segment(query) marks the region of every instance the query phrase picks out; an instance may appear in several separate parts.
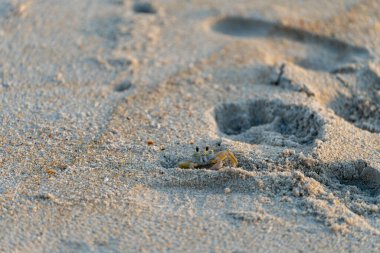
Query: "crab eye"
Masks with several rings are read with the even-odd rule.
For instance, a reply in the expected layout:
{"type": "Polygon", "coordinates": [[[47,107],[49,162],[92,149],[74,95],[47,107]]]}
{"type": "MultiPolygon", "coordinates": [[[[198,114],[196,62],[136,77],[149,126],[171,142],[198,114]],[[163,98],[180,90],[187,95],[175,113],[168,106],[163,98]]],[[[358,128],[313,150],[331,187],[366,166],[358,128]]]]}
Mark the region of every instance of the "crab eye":
{"type": "Polygon", "coordinates": [[[196,152],[199,152],[199,148],[200,147],[196,146],[196,152]]]}
{"type": "Polygon", "coordinates": [[[206,146],[205,149],[207,151],[209,151],[209,146],[206,146]]]}

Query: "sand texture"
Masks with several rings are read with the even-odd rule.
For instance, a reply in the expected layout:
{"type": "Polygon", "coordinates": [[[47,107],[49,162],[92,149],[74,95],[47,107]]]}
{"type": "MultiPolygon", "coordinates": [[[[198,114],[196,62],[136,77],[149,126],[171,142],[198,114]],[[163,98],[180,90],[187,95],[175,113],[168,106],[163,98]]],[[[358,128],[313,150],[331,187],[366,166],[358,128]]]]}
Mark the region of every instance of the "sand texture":
{"type": "Polygon", "coordinates": [[[148,2],[121,0],[0,0],[0,252],[380,252],[380,2],[376,0],[303,1],[293,0],[157,0],[148,2]],[[216,151],[231,150],[239,161],[237,168],[226,165],[218,171],[206,169],[179,169],[178,163],[192,158],[196,145],[203,150],[207,146],[216,151]]]}

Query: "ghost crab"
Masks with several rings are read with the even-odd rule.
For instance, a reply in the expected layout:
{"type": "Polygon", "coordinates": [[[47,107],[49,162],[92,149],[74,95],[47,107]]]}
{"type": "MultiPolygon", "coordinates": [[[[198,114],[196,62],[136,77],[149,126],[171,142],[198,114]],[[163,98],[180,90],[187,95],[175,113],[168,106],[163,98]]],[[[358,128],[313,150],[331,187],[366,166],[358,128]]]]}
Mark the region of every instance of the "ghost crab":
{"type": "Polygon", "coordinates": [[[183,161],[178,164],[178,167],[184,169],[204,169],[217,170],[221,169],[226,162],[230,164],[232,168],[238,166],[238,161],[234,154],[229,150],[225,150],[219,151],[215,155],[213,150],[206,146],[202,153],[198,146],[196,147],[196,151],[193,155],[193,159],[191,160],[183,161]]]}

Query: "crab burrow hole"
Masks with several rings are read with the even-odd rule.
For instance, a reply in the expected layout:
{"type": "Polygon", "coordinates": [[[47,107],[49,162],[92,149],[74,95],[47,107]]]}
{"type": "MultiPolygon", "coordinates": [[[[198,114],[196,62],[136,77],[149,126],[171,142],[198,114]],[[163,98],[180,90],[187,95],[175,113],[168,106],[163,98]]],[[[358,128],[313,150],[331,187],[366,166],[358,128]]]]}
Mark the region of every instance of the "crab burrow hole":
{"type": "Polygon", "coordinates": [[[264,144],[276,146],[291,146],[296,147],[302,145],[311,145],[318,136],[322,134],[324,122],[317,112],[307,107],[293,104],[286,104],[277,100],[272,101],[262,99],[258,100],[246,101],[242,103],[224,103],[215,107],[215,119],[219,130],[233,140],[240,141],[252,144],[264,144]]]}
{"type": "Polygon", "coordinates": [[[133,5],[133,9],[135,13],[148,14],[154,14],[158,11],[156,9],[151,3],[147,2],[138,2],[133,5]]]}

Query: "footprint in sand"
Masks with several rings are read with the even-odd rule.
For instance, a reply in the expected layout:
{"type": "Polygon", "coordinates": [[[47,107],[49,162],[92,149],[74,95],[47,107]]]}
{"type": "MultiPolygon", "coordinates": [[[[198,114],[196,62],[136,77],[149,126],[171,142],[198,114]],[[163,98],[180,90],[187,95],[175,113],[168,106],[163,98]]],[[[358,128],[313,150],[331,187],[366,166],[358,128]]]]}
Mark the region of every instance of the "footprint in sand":
{"type": "Polygon", "coordinates": [[[332,101],[329,106],[335,111],[335,113],[349,122],[362,129],[375,133],[380,133],[380,68],[370,64],[369,66],[362,69],[356,74],[354,83],[347,85],[343,77],[339,77],[341,82],[345,83],[349,90],[348,94],[340,94],[334,99],[332,101]]]}
{"type": "MultiPolygon", "coordinates": [[[[354,66],[360,63],[366,63],[372,59],[372,57],[366,48],[355,46],[343,41],[329,37],[315,34],[301,29],[295,28],[272,22],[252,18],[248,18],[236,16],[226,16],[218,19],[210,24],[211,29],[216,32],[236,38],[262,41],[271,48],[276,55],[276,59],[283,59],[294,63],[302,68],[312,70],[317,72],[343,73],[341,74],[354,73],[358,76],[356,84],[353,84],[352,96],[347,97],[343,95],[338,98],[329,105],[337,114],[358,127],[373,132],[380,132],[379,123],[379,119],[380,113],[378,84],[380,79],[378,75],[373,71],[364,69],[357,71],[354,66]]],[[[306,89],[307,96],[314,95],[311,90],[306,89]]],[[[298,90],[305,91],[303,87],[298,90]]]]}
{"type": "MultiPolygon", "coordinates": [[[[325,121],[321,115],[316,111],[306,106],[288,103],[284,103],[282,100],[256,99],[237,103],[223,103],[217,106],[214,111],[215,119],[218,128],[223,136],[232,140],[247,143],[292,148],[299,148],[304,150],[315,147],[317,139],[322,139],[325,131],[325,121]]],[[[338,180],[340,187],[349,186],[356,187],[361,194],[372,196],[378,196],[380,193],[380,174],[377,168],[363,160],[360,159],[351,161],[322,164],[316,165],[316,169],[320,167],[331,178],[335,178],[338,180]]]]}
{"type": "Polygon", "coordinates": [[[375,197],[380,195],[380,171],[373,166],[362,159],[357,160],[347,161],[341,161],[333,163],[323,164],[322,165],[324,168],[325,173],[327,173],[328,177],[337,179],[341,186],[339,187],[349,186],[357,188],[351,188],[351,190],[358,191],[362,194],[375,197]]]}
{"type": "Polygon", "coordinates": [[[322,118],[318,116],[318,113],[304,106],[284,103],[279,100],[272,100],[260,99],[245,101],[242,103],[223,103],[215,108],[215,120],[220,131],[231,139],[252,144],[263,144],[275,146],[294,147],[308,146],[313,144],[314,140],[321,134],[324,123],[322,118]]]}
{"type": "Polygon", "coordinates": [[[222,18],[212,23],[211,27],[213,31],[226,35],[239,38],[258,39],[265,39],[272,44],[276,52],[280,51],[284,59],[290,59],[296,64],[306,69],[321,71],[333,72],[342,67],[343,68],[349,64],[356,63],[370,59],[371,57],[367,49],[351,45],[345,42],[332,38],[314,34],[310,32],[299,29],[286,26],[279,24],[261,20],[236,16],[222,18]]]}

